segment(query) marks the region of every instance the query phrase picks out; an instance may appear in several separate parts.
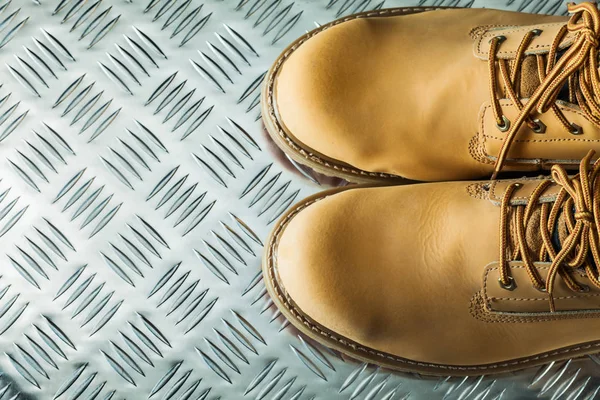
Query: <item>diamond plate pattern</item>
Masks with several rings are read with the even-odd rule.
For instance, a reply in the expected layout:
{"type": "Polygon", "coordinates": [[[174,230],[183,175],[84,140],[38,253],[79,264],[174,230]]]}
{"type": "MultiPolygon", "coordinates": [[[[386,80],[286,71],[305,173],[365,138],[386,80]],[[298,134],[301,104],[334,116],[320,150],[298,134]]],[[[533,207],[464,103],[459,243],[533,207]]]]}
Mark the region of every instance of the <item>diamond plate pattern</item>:
{"type": "MultiPolygon", "coordinates": [[[[290,40],[322,23],[350,13],[417,2],[358,0],[5,0],[0,3],[0,215],[0,399],[380,399],[485,399],[542,398],[594,399],[600,390],[600,359],[595,356],[498,377],[432,378],[395,373],[351,360],[298,334],[282,317],[268,297],[259,271],[263,242],[273,221],[297,200],[329,184],[275,151],[261,130],[258,89],[271,62],[290,40]]],[[[542,13],[565,13],[562,0],[493,2],[458,0],[420,1],[421,6],[491,6],[542,13]]]]}

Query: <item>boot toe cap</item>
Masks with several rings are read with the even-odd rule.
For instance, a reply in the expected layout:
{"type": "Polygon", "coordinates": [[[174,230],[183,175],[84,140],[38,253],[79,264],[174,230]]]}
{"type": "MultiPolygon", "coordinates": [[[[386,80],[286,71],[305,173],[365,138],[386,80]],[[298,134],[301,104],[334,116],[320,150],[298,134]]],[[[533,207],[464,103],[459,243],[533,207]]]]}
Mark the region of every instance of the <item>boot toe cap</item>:
{"type": "Polygon", "coordinates": [[[302,149],[329,161],[365,169],[369,159],[376,151],[377,141],[362,134],[362,132],[373,131],[373,111],[364,106],[364,97],[368,92],[373,71],[365,63],[366,59],[375,57],[374,50],[368,43],[372,34],[368,28],[373,22],[365,20],[354,20],[341,23],[318,33],[305,41],[301,41],[284,60],[274,82],[274,96],[278,118],[287,135],[302,149]]]}
{"type": "MultiPolygon", "coordinates": [[[[312,199],[306,202],[293,211],[288,222],[284,222],[281,231],[276,235],[271,244],[273,251],[271,255],[274,265],[274,277],[281,292],[281,298],[286,299],[288,315],[301,319],[303,324],[311,324],[315,322],[346,339],[357,341],[373,337],[378,331],[379,313],[368,313],[364,312],[369,302],[360,300],[365,290],[361,285],[367,277],[359,275],[364,274],[364,269],[352,267],[357,263],[364,264],[369,244],[358,238],[359,231],[347,217],[351,197],[339,194],[316,200],[312,199]]],[[[351,190],[344,193],[352,195],[351,190]]]]}

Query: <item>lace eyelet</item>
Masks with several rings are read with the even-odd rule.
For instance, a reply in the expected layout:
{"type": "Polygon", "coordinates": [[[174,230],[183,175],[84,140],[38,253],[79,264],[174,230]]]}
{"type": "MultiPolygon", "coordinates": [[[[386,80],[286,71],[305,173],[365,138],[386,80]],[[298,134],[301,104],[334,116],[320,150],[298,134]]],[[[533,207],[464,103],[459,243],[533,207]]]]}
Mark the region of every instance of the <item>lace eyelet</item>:
{"type": "Polygon", "coordinates": [[[504,289],[505,290],[512,291],[516,288],[516,284],[513,277],[508,277],[508,282],[506,285],[503,281],[502,283],[502,279],[500,277],[498,280],[500,287],[504,289]]]}
{"type": "Polygon", "coordinates": [[[490,44],[493,40],[497,40],[498,43],[501,43],[506,40],[506,37],[502,35],[497,36],[493,37],[492,37],[489,41],[490,44]]]}
{"type": "Polygon", "coordinates": [[[545,293],[547,292],[547,291],[545,287],[536,287],[534,288],[540,292],[545,293]]]}
{"type": "Polygon", "coordinates": [[[580,290],[577,291],[580,293],[586,293],[590,291],[590,290],[589,286],[585,285],[582,285],[580,290]]]}
{"type": "Polygon", "coordinates": [[[532,129],[534,133],[540,134],[545,133],[546,129],[546,125],[540,120],[538,119],[534,119],[533,122],[535,126],[532,129]]]}
{"type": "Polygon", "coordinates": [[[583,128],[577,125],[578,124],[571,123],[571,128],[570,133],[574,135],[579,135],[583,134],[583,128]]]}
{"type": "Polygon", "coordinates": [[[489,192],[491,185],[489,183],[485,183],[487,184],[482,185],[482,189],[487,192],[489,192]]]}
{"type": "Polygon", "coordinates": [[[532,32],[531,33],[535,35],[536,36],[540,36],[543,31],[544,30],[538,29],[534,29],[530,31],[532,32]]]}
{"type": "Polygon", "coordinates": [[[501,116],[503,123],[501,124],[496,123],[497,128],[502,132],[505,132],[509,130],[510,126],[510,122],[506,116],[504,115],[501,116]]]}

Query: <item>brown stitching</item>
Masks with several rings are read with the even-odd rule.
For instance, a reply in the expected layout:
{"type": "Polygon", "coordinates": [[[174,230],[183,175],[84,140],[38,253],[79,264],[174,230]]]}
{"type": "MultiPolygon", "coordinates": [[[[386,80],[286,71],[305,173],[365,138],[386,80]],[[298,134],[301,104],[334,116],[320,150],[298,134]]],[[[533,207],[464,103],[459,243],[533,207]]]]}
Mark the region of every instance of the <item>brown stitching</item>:
{"type": "MultiPolygon", "coordinates": [[[[585,142],[600,142],[600,140],[596,139],[584,139],[572,138],[566,139],[557,138],[553,139],[519,139],[515,140],[523,143],[532,142],[545,142],[562,141],[585,142]]],[[[503,141],[504,139],[493,135],[484,133],[485,128],[484,123],[484,119],[488,109],[492,107],[490,105],[485,106],[481,116],[481,131],[483,135],[487,138],[503,141]]],[[[570,108],[558,106],[562,109],[560,110],[568,113],[572,113],[583,117],[587,119],[584,113],[570,108]]],[[[514,106],[512,102],[501,102],[501,106],[506,107],[514,106]]],[[[486,153],[487,157],[490,155],[486,153]]]]}
{"type": "Polygon", "coordinates": [[[488,193],[482,187],[488,183],[478,182],[476,183],[470,184],[466,186],[466,190],[469,196],[470,196],[477,199],[483,200],[487,200],[488,198],[488,193]]]}
{"type": "MultiPolygon", "coordinates": [[[[495,297],[491,297],[489,298],[495,300],[516,301],[543,301],[548,302],[548,298],[515,298],[495,297]]],[[[577,296],[570,296],[554,297],[554,300],[563,300],[574,299],[584,297],[596,297],[600,296],[600,294],[593,294],[591,295],[587,295],[579,297],[577,296]]]]}
{"type": "MultiPolygon", "coordinates": [[[[539,300],[548,301],[548,297],[529,298],[525,297],[518,298],[502,297],[498,297],[488,296],[487,291],[488,280],[488,276],[491,271],[496,271],[500,268],[496,267],[486,268],[484,276],[484,293],[486,299],[504,300],[523,301],[537,301],[539,300]]],[[[583,298],[596,297],[600,296],[600,292],[595,294],[585,294],[577,296],[566,296],[554,297],[555,300],[562,300],[578,298],[583,298]]],[[[517,265],[511,265],[510,268],[513,269],[525,269],[525,267],[517,265]]],[[[543,269],[547,270],[549,268],[544,266],[539,266],[538,269],[543,269]]]]}
{"type": "Polygon", "coordinates": [[[503,33],[513,33],[530,31],[531,30],[533,26],[538,27],[551,27],[563,25],[566,25],[566,21],[564,22],[558,22],[542,24],[534,25],[521,26],[519,25],[501,25],[499,30],[501,30],[513,28],[512,30],[508,30],[503,33]]]}
{"type": "MultiPolygon", "coordinates": [[[[326,338],[335,342],[344,347],[348,347],[354,351],[365,353],[369,355],[402,364],[451,371],[487,371],[500,368],[507,368],[524,365],[556,356],[600,347],[600,343],[594,343],[571,348],[558,350],[519,360],[478,366],[454,366],[420,362],[415,361],[395,356],[366,347],[350,341],[350,339],[339,337],[333,333],[320,328],[306,317],[292,303],[288,295],[282,294],[274,273],[274,257],[275,249],[278,245],[280,236],[284,229],[294,216],[307,207],[327,197],[326,195],[303,204],[290,212],[276,227],[270,244],[267,251],[268,277],[272,288],[276,293],[277,297],[288,312],[309,329],[326,338]]],[[[470,310],[472,315],[477,319],[486,322],[497,322],[493,320],[489,321],[480,318],[477,309],[478,304],[472,302],[478,294],[477,292],[472,299],[470,310]]],[[[520,321],[516,317],[514,322],[530,322],[526,320],[520,321]]]]}
{"type": "MultiPolygon", "coordinates": [[[[501,29],[495,29],[496,32],[490,31],[486,32],[481,36],[477,45],[477,49],[478,55],[486,55],[481,48],[482,43],[484,43],[484,39],[494,36],[498,34],[497,30],[502,30],[505,35],[514,33],[525,32],[531,30],[532,26],[539,27],[552,27],[556,26],[565,25],[566,22],[562,23],[558,22],[556,23],[552,23],[536,25],[532,25],[524,27],[517,28],[512,30],[505,31],[501,26],[497,25],[497,27],[501,29]]],[[[559,46],[561,49],[571,44],[574,38],[568,34],[559,46]]],[[[544,45],[539,44],[534,46],[528,47],[529,52],[533,49],[546,49],[550,47],[549,43],[544,45]]],[[[516,50],[501,50],[496,53],[499,54],[514,54],[516,50]]],[[[512,27],[511,25],[504,25],[505,29],[512,27]]]]}
{"type": "Polygon", "coordinates": [[[487,137],[485,134],[485,129],[484,120],[487,109],[491,107],[491,105],[482,108],[480,111],[478,118],[479,118],[480,128],[477,136],[480,140],[480,147],[484,157],[490,161],[490,164],[495,164],[491,159],[490,153],[489,155],[486,150],[486,145],[487,137]]]}
{"type": "Polygon", "coordinates": [[[476,40],[482,35],[483,35],[489,30],[493,28],[501,28],[507,25],[494,24],[491,24],[487,25],[483,25],[472,28],[470,32],[469,33],[469,37],[470,35],[471,39],[476,40]]]}
{"type": "Polygon", "coordinates": [[[384,173],[369,172],[326,161],[317,155],[307,151],[301,147],[288,136],[283,129],[275,113],[274,98],[274,86],[275,78],[278,74],[281,67],[287,58],[302,44],[314,36],[330,28],[345,22],[359,18],[370,17],[393,16],[397,14],[402,15],[406,13],[414,13],[438,10],[443,8],[434,7],[430,8],[422,7],[410,7],[408,8],[393,8],[358,14],[334,21],[314,31],[307,34],[298,41],[277,59],[270,74],[267,79],[267,100],[268,114],[271,120],[276,127],[278,135],[283,138],[292,149],[307,159],[317,163],[325,167],[346,173],[395,180],[402,177],[395,175],[384,173]]]}
{"type": "MultiPolygon", "coordinates": [[[[492,196],[494,200],[500,200],[500,196],[496,195],[496,188],[499,183],[520,182],[526,181],[528,183],[532,181],[539,181],[546,180],[549,178],[526,177],[516,179],[504,179],[500,181],[497,180],[493,181],[490,187],[490,199],[492,196]]],[[[524,200],[529,198],[531,196],[513,196],[512,199],[515,200],[524,200]]]]}
{"type": "Polygon", "coordinates": [[[469,153],[474,160],[481,163],[493,165],[494,164],[490,159],[486,157],[479,140],[478,133],[471,138],[469,142],[468,150],[469,148],[469,153]]]}
{"type": "MultiPolygon", "coordinates": [[[[483,42],[483,38],[486,37],[487,33],[488,32],[484,33],[480,36],[480,37],[476,47],[478,55],[484,55],[486,54],[482,51],[481,46],[483,42]]],[[[502,28],[502,25],[497,25],[498,28],[502,28]]],[[[510,25],[505,25],[506,28],[510,27],[510,25]]]]}
{"type": "MultiPolygon", "coordinates": [[[[598,318],[600,314],[599,312],[581,312],[565,314],[563,313],[550,313],[543,315],[528,316],[510,315],[506,313],[492,311],[485,307],[483,296],[481,292],[477,292],[472,298],[470,304],[470,313],[477,320],[488,323],[524,323],[545,322],[569,319],[580,319],[598,318]]],[[[600,347],[600,343],[596,343],[593,347],[600,347]]],[[[578,349],[573,349],[573,351],[580,350],[578,349]]]]}
{"type": "Polygon", "coordinates": [[[498,181],[494,180],[491,185],[489,190],[490,192],[490,199],[494,198],[495,200],[499,200],[498,196],[495,193],[496,188],[498,181]]]}
{"type": "Polygon", "coordinates": [[[484,299],[489,309],[491,309],[490,296],[488,296],[487,289],[488,285],[487,284],[487,279],[489,272],[487,268],[484,274],[483,290],[484,292],[484,299]]]}
{"type": "MultiPolygon", "coordinates": [[[[496,188],[498,183],[519,182],[524,182],[529,183],[533,181],[542,181],[550,178],[543,177],[545,178],[533,177],[524,177],[517,179],[504,179],[500,181],[493,181],[490,187],[490,199],[494,200],[499,201],[501,197],[496,194],[496,188]]],[[[550,201],[556,198],[557,193],[550,195],[545,195],[540,197],[540,200],[550,201]]],[[[513,202],[516,200],[526,200],[530,198],[530,196],[519,196],[513,195],[511,202],[513,202]]],[[[548,188],[551,189],[552,187],[548,188]]]]}
{"type": "MultiPolygon", "coordinates": [[[[595,143],[600,142],[600,140],[596,139],[573,139],[557,138],[552,139],[526,139],[528,140],[520,139],[515,139],[514,142],[527,143],[541,143],[562,142],[591,142],[595,143]]],[[[502,141],[505,139],[499,137],[489,136],[486,135],[486,137],[495,140],[502,141]]]]}

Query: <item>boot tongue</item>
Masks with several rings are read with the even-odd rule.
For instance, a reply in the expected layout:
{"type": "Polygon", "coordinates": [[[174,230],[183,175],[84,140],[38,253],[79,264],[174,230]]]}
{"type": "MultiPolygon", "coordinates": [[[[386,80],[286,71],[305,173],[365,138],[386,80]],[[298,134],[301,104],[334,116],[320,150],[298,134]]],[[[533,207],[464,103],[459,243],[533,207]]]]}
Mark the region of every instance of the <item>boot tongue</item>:
{"type": "MultiPolygon", "coordinates": [[[[531,217],[527,223],[525,233],[526,244],[534,260],[537,260],[538,256],[543,245],[542,237],[540,233],[541,211],[541,207],[537,207],[532,213],[531,217]]],[[[566,220],[563,213],[561,212],[558,217],[554,228],[551,233],[551,238],[555,251],[559,251],[562,244],[568,235],[566,220]]],[[[516,234],[511,236],[515,238],[516,234]]],[[[517,243],[513,243],[514,246],[517,243]]]]}
{"type": "Polygon", "coordinates": [[[537,64],[537,60],[535,55],[531,55],[525,57],[522,62],[519,83],[520,93],[522,98],[529,98],[540,84],[538,69],[537,64]]]}
{"type": "MultiPolygon", "coordinates": [[[[519,81],[519,92],[522,98],[529,98],[541,83],[539,79],[539,74],[538,70],[537,59],[535,55],[524,56],[520,70],[519,81]]],[[[568,101],[569,94],[568,87],[568,83],[565,83],[559,94],[558,99],[568,101]]],[[[562,50],[557,53],[556,60],[560,59],[566,50],[562,50]]],[[[512,70],[514,66],[512,63],[509,67],[512,70]]]]}

